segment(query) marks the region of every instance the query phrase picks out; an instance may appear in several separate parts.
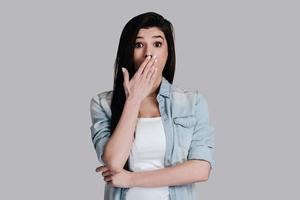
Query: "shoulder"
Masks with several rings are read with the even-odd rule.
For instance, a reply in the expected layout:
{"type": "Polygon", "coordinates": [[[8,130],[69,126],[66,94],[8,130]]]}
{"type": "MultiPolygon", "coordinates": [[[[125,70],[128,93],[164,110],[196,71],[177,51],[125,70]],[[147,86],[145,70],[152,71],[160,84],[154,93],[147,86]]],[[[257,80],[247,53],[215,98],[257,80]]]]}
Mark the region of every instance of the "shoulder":
{"type": "Polygon", "coordinates": [[[173,107],[176,107],[176,110],[180,110],[180,112],[188,112],[193,113],[195,110],[195,108],[200,107],[207,106],[207,102],[206,99],[205,94],[198,89],[186,89],[181,87],[177,85],[172,85],[170,94],[171,96],[173,107]]]}
{"type": "Polygon", "coordinates": [[[193,102],[197,94],[197,90],[190,90],[180,87],[176,85],[173,85],[171,91],[171,96],[174,101],[181,101],[182,103],[186,102],[187,103],[193,102]]]}
{"type": "Polygon", "coordinates": [[[197,103],[198,99],[201,94],[198,89],[186,89],[177,85],[172,85],[170,94],[172,103],[173,111],[174,116],[184,116],[193,115],[195,106],[197,103]]]}
{"type": "Polygon", "coordinates": [[[108,91],[103,91],[91,97],[90,102],[90,109],[92,114],[99,113],[104,113],[109,117],[111,117],[111,111],[110,107],[112,98],[112,95],[113,91],[111,90],[106,90],[108,91]]]}
{"type": "Polygon", "coordinates": [[[111,90],[106,90],[108,91],[103,91],[99,93],[98,93],[91,97],[91,101],[95,102],[99,105],[102,105],[104,101],[110,105],[111,104],[112,96],[113,91],[111,90]]]}
{"type": "Polygon", "coordinates": [[[200,101],[204,102],[206,101],[205,94],[203,93],[198,89],[187,89],[180,87],[176,85],[172,85],[171,94],[171,95],[173,98],[174,99],[178,101],[178,100],[187,101],[187,102],[196,104],[200,102],[200,101]]]}

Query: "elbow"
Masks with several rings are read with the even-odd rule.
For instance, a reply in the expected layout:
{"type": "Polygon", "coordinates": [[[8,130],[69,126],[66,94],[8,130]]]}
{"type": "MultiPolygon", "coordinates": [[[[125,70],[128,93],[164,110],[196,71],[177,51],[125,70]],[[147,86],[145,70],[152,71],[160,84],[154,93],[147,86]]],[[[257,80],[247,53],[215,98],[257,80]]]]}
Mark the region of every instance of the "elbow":
{"type": "Polygon", "coordinates": [[[209,180],[210,173],[210,169],[209,171],[204,170],[206,171],[203,170],[201,174],[199,175],[197,180],[199,181],[197,182],[205,182],[209,180]]]}
{"type": "Polygon", "coordinates": [[[122,167],[119,165],[112,164],[108,166],[108,167],[113,174],[116,174],[122,171],[123,167],[122,167]]]}
{"type": "Polygon", "coordinates": [[[122,171],[123,167],[120,163],[116,162],[116,159],[110,159],[105,156],[105,153],[102,158],[102,159],[104,162],[106,166],[107,167],[109,168],[112,173],[113,171],[113,175],[114,174],[118,173],[122,171]]]}
{"type": "Polygon", "coordinates": [[[205,173],[201,178],[201,181],[204,182],[209,180],[209,175],[210,177],[209,173],[205,173]]]}
{"type": "Polygon", "coordinates": [[[208,181],[210,176],[211,170],[211,165],[207,162],[204,161],[200,167],[199,171],[200,173],[198,175],[198,182],[203,182],[208,181]]]}

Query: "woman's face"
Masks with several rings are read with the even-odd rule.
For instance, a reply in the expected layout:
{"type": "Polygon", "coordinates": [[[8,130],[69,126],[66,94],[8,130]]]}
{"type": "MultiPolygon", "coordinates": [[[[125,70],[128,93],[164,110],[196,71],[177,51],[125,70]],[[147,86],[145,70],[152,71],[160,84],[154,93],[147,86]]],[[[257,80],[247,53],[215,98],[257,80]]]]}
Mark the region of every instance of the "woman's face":
{"type": "Polygon", "coordinates": [[[145,59],[147,55],[153,55],[151,56],[157,55],[157,64],[158,69],[157,73],[157,77],[160,78],[162,77],[162,72],[167,60],[168,56],[168,48],[166,39],[164,34],[159,28],[155,27],[150,27],[152,28],[144,29],[145,28],[140,29],[138,33],[135,41],[134,54],[134,59],[135,69],[137,70],[145,59]]]}

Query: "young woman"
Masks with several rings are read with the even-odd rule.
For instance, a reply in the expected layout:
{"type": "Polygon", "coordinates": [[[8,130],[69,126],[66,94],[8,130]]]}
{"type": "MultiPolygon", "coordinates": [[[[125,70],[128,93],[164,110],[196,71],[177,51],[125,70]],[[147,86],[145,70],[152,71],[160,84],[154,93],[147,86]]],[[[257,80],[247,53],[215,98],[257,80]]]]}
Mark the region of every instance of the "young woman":
{"type": "Polygon", "coordinates": [[[214,142],[213,133],[214,129],[210,124],[207,103],[204,97],[198,90],[194,91],[183,90],[172,84],[175,70],[175,52],[172,23],[155,12],[147,12],[139,15],[131,19],[124,28],[121,35],[115,63],[114,84],[113,90],[101,92],[91,99],[90,105],[92,122],[91,131],[92,140],[101,166],[95,170],[102,175],[105,182],[104,200],[133,200],[138,199],[149,200],[160,199],[169,200],[196,199],[195,183],[208,180],[211,170],[214,166],[215,162],[213,158],[214,142]]]}

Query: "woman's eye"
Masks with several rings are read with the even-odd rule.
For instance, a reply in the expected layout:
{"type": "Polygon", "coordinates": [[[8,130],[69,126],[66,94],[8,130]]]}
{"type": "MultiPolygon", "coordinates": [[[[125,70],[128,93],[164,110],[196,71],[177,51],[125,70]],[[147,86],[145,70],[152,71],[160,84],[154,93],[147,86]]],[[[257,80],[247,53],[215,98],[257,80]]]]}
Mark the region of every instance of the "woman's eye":
{"type": "Polygon", "coordinates": [[[154,44],[159,44],[158,47],[159,47],[163,44],[161,42],[157,42],[154,44]]]}
{"type": "MultiPolygon", "coordinates": [[[[138,42],[136,43],[135,44],[135,48],[139,48],[142,47],[142,45],[141,47],[142,43],[138,42]]],[[[154,46],[157,47],[161,47],[162,43],[163,42],[155,42],[154,46]]]]}
{"type": "Polygon", "coordinates": [[[135,47],[138,48],[140,47],[138,46],[142,43],[138,42],[136,44],[135,42],[135,47]]]}

